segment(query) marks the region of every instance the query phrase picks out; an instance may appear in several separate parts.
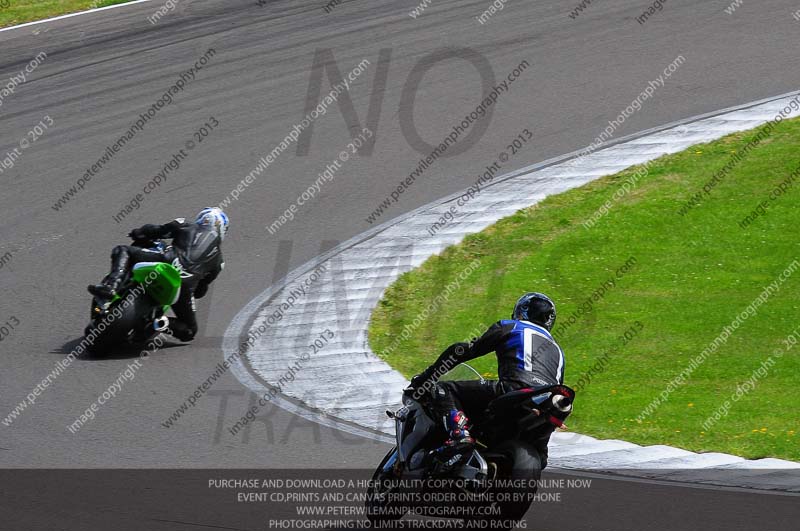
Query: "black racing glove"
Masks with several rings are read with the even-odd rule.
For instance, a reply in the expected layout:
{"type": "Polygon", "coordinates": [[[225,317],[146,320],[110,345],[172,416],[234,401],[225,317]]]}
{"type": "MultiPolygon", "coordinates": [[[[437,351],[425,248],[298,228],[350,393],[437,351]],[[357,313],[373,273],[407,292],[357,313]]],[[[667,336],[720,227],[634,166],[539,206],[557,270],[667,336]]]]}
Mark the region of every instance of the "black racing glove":
{"type": "Polygon", "coordinates": [[[434,385],[427,371],[422,371],[424,372],[414,376],[411,380],[408,387],[404,390],[404,394],[408,395],[417,400],[419,400],[430,395],[434,385]]]}
{"type": "Polygon", "coordinates": [[[147,240],[148,238],[147,236],[141,228],[136,228],[131,231],[128,235],[132,240],[136,241],[147,240]]]}

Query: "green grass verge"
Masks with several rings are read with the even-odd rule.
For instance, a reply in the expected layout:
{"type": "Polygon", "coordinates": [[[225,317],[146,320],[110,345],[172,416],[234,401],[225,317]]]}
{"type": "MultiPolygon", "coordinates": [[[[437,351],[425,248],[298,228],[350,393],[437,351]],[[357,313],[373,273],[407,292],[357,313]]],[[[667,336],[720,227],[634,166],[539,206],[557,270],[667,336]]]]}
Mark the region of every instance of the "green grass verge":
{"type": "Polygon", "coordinates": [[[86,10],[120,4],[127,3],[133,0],[0,0],[0,27],[7,27],[33,21],[86,10]]]}
{"type": "MultiPolygon", "coordinates": [[[[649,173],[590,230],[582,225],[638,168],[632,168],[553,197],[504,219],[425,262],[420,268],[405,274],[388,289],[371,318],[369,338],[372,349],[407,377],[425,368],[445,346],[508,315],[517,297],[524,291],[545,291],[557,301],[559,318],[554,331],[567,356],[565,383],[574,385],[585,376],[569,426],[579,432],[603,438],[619,438],[641,444],[667,444],[695,451],[722,451],[751,458],[776,457],[799,460],[800,396],[796,391],[800,376],[800,347],[786,350],[784,340],[800,327],[800,270],[794,274],[712,354],[651,414],[641,418],[642,411],[665,390],[668,382],[680,374],[744,309],[800,255],[798,239],[800,188],[797,181],[776,201],[769,201],[765,213],[742,230],[738,223],[800,166],[800,121],[785,121],[684,217],[678,210],[755,135],[755,131],[739,133],[662,158],[649,165],[649,173]],[[707,430],[702,425],[777,349],[785,350],[764,376],[754,380],[755,390],[732,402],[728,413],[707,430]],[[413,322],[443,290],[475,258],[481,262],[443,306],[414,329],[413,322]],[[644,326],[624,347],[619,337],[638,320],[644,326]],[[627,273],[616,279],[616,271],[632,257],[636,260],[627,273]],[[602,295],[597,291],[613,277],[617,283],[602,295]],[[573,312],[592,308],[564,328],[573,312]],[[398,340],[406,326],[414,330],[406,340],[398,340]]],[[[491,354],[473,363],[486,376],[496,375],[495,357],[491,354]]]]}

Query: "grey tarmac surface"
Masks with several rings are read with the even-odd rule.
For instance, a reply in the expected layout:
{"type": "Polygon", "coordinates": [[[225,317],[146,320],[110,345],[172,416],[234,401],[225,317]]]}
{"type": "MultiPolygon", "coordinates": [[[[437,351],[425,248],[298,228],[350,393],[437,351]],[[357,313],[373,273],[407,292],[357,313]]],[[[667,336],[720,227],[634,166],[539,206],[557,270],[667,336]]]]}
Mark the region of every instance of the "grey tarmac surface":
{"type": "MultiPolygon", "coordinates": [[[[208,468],[371,467],[386,450],[385,445],[328,430],[268,406],[250,431],[233,436],[225,431],[245,410],[251,398],[237,380],[227,373],[170,429],[161,425],[221,362],[220,336],[241,306],[288,271],[324,250],[371,227],[366,218],[417,165],[421,156],[404,135],[400,117],[412,117],[420,137],[437,144],[481,100],[481,77],[470,62],[452,58],[437,63],[419,83],[413,108],[401,93],[415,65],[443,49],[469,48],[488,62],[498,82],[524,60],[531,64],[497,102],[481,141],[457,156],[439,159],[380,218],[381,222],[474,183],[480,170],[526,127],[536,140],[513,160],[516,168],[587,146],[679,54],[687,60],[614,134],[616,138],[675,120],[795,90],[800,81],[796,60],[798,22],[790,15],[798,6],[789,0],[745,3],[729,16],[726,2],[670,1],[643,25],[635,20],[650,4],[627,0],[595,2],[574,20],[567,15],[574,6],[563,2],[510,2],[482,26],[476,19],[491,2],[434,0],[417,20],[408,15],[416,2],[345,1],[326,13],[323,2],[185,0],[154,25],[146,19],[163,3],[149,2],[0,33],[0,87],[42,50],[48,57],[0,105],[0,155],[13,151],[41,120],[54,122],[2,174],[0,257],[11,252],[0,269],[0,323],[15,318],[20,323],[0,344],[0,417],[4,418],[77,342],[87,318],[87,286],[106,272],[109,250],[135,225],[191,215],[201,207],[218,203],[303,119],[315,50],[330,49],[343,75],[365,58],[371,63],[349,90],[361,127],[366,125],[370,101],[381,102],[372,155],[355,157],[273,236],[266,229],[346,147],[351,135],[338,104],[316,120],[307,155],[298,155],[292,145],[227,209],[234,225],[225,245],[227,268],[207,297],[199,302],[201,337],[192,345],[175,344],[146,358],[134,377],[75,435],[66,428],[138,358],[137,351],[105,360],[78,359],[9,426],[0,424],[0,466],[7,468],[208,468]],[[59,211],[52,206],[163,93],[211,47],[216,52],[205,67],[59,211]],[[179,168],[119,224],[112,219],[212,117],[221,124],[195,145],[179,168]],[[381,48],[391,50],[385,85],[374,86],[381,48]]],[[[624,501],[610,489],[603,500],[666,526],[670,516],[661,498],[625,482],[616,482],[624,501]]],[[[780,497],[725,493],[731,507],[758,506],[769,519],[781,514],[767,509],[780,497]]],[[[708,498],[709,516],[735,529],[725,503],[708,498]]],[[[572,516],[611,530],[622,526],[586,509],[572,516]]],[[[674,488],[667,499],[702,501],[706,491],[674,488]]],[[[31,512],[28,504],[14,504],[20,517],[31,512]]],[[[325,76],[321,93],[331,89],[325,76]]]]}

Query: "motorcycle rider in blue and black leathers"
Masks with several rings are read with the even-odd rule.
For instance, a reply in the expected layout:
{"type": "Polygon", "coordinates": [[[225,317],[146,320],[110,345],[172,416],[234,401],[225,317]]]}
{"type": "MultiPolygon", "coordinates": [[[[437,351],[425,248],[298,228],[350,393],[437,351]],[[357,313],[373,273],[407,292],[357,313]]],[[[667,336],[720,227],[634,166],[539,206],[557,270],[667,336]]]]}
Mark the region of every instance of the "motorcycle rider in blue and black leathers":
{"type": "MultiPolygon", "coordinates": [[[[437,453],[444,462],[460,453],[466,455],[474,449],[475,441],[469,432],[469,420],[467,414],[478,414],[485,410],[489,402],[502,395],[521,388],[550,386],[563,383],[565,361],[563,352],[550,333],[556,318],[555,305],[549,297],[540,293],[526,293],[517,301],[510,320],[502,320],[495,323],[480,337],[469,343],[456,343],[447,348],[434,363],[421,373],[413,377],[406,393],[422,396],[429,388],[433,393],[433,405],[436,412],[441,415],[449,437],[437,453]],[[480,357],[491,352],[496,352],[499,380],[435,382],[440,376],[460,363],[480,357]]],[[[551,431],[535,443],[543,469],[547,461],[547,445],[551,431]]]]}

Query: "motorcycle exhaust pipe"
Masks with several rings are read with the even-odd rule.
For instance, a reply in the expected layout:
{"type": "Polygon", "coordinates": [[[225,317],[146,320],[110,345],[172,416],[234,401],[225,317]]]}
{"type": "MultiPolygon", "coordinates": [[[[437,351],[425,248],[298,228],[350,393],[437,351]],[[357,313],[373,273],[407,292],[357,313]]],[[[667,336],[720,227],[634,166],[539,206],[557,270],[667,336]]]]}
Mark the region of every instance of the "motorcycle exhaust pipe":
{"type": "Polygon", "coordinates": [[[563,413],[569,413],[572,409],[572,403],[569,398],[563,395],[557,394],[552,399],[552,403],[555,408],[559,411],[563,413]]]}
{"type": "Polygon", "coordinates": [[[169,320],[167,316],[163,316],[156,319],[153,323],[153,328],[156,333],[159,333],[167,331],[169,326],[169,320]]]}

